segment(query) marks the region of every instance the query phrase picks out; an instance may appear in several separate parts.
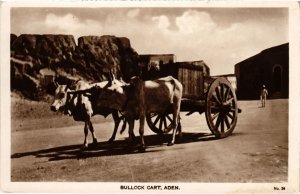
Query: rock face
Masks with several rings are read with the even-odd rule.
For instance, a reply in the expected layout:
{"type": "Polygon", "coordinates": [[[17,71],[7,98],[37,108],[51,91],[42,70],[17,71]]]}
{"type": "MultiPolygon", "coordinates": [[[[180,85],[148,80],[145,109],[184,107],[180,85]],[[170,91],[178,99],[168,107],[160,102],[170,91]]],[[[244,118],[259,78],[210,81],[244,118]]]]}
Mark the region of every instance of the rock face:
{"type": "Polygon", "coordinates": [[[92,74],[95,79],[100,80],[106,79],[102,76],[105,75],[110,71],[114,73],[116,77],[120,78],[121,76],[124,80],[128,80],[132,76],[138,74],[138,55],[131,47],[129,39],[125,38],[117,38],[113,36],[100,36],[102,37],[94,36],[86,36],[78,38],[78,51],[83,54],[84,61],[89,70],[88,74],[92,74]]]}
{"type": "Polygon", "coordinates": [[[127,81],[131,77],[139,74],[139,70],[138,66],[139,56],[131,47],[129,39],[125,38],[120,38],[113,36],[87,36],[78,38],[78,45],[76,45],[73,35],[36,35],[26,34],[18,36],[11,34],[11,89],[21,91],[27,97],[33,99],[39,98],[41,92],[53,93],[53,81],[56,76],[70,77],[76,79],[80,78],[85,80],[94,82],[106,80],[108,72],[113,72],[117,78],[121,78],[127,81]],[[55,72],[49,74],[46,72],[55,72]]]}

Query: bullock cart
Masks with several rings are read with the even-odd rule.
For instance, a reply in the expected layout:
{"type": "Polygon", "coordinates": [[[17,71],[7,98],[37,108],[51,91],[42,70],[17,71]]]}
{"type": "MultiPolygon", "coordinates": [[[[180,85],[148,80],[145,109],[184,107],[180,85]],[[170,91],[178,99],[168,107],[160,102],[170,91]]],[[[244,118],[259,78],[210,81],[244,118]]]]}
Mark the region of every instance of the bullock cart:
{"type": "MultiPolygon", "coordinates": [[[[209,71],[208,67],[200,63],[175,63],[161,64],[159,70],[146,70],[142,72],[142,76],[145,80],[149,80],[170,75],[178,79],[183,84],[183,93],[180,112],[188,112],[187,115],[197,112],[201,114],[205,113],[207,124],[211,132],[218,138],[223,138],[229,136],[233,131],[237,122],[237,114],[241,111],[238,107],[235,91],[228,80],[222,77],[213,77],[209,76],[209,71]]],[[[146,116],[146,120],[149,127],[154,133],[168,133],[172,128],[171,124],[173,120],[171,110],[169,110],[164,113],[160,114],[151,113],[146,116]]]]}

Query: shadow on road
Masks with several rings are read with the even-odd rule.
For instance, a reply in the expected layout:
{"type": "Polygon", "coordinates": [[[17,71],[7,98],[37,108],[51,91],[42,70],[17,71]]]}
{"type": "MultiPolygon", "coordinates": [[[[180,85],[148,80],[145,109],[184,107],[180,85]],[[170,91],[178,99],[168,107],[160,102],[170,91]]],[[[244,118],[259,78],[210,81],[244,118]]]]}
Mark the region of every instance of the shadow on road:
{"type": "MultiPolygon", "coordinates": [[[[117,140],[112,143],[100,142],[95,145],[89,145],[89,148],[85,150],[81,150],[81,144],[62,146],[34,151],[21,153],[15,153],[11,155],[12,160],[13,159],[29,156],[34,156],[38,158],[44,157],[49,159],[47,161],[53,161],[69,159],[81,159],[94,157],[105,156],[121,155],[130,154],[135,154],[139,153],[138,145],[129,145],[127,140],[117,140]]],[[[144,136],[147,148],[145,153],[148,153],[162,151],[162,149],[151,149],[156,147],[166,146],[166,144],[171,138],[171,134],[159,135],[155,135],[144,136]]],[[[180,144],[196,142],[203,141],[210,141],[218,139],[211,134],[205,133],[182,133],[182,137],[180,139],[176,138],[176,144],[180,144]]],[[[139,137],[137,137],[136,141],[139,141],[139,137]]],[[[172,147],[169,148],[172,149],[172,147]]]]}

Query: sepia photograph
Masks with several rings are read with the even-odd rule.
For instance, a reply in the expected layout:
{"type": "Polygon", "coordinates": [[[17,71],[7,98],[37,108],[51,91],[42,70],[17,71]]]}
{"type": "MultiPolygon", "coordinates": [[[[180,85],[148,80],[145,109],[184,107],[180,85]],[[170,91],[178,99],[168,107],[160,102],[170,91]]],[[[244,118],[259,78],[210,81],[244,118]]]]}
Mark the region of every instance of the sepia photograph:
{"type": "Polygon", "coordinates": [[[258,3],[186,2],[172,1],[144,2],[132,1],[98,2],[69,3],[11,3],[5,2],[1,4],[1,102],[1,190],[5,192],[68,192],[119,193],[123,192],[142,193],[179,193],[226,192],[251,193],[255,192],[294,193],[299,192],[299,113],[299,29],[299,6],[297,2],[258,3]]]}

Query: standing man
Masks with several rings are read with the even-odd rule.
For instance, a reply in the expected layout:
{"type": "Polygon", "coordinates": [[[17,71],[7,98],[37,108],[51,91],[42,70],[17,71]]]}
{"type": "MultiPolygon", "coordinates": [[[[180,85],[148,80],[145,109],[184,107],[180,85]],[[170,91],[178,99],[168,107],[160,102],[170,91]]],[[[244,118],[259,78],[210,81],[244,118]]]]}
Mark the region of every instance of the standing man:
{"type": "Polygon", "coordinates": [[[265,107],[266,99],[268,95],[268,92],[265,86],[266,85],[263,85],[260,93],[260,97],[262,105],[262,107],[265,107]]]}

